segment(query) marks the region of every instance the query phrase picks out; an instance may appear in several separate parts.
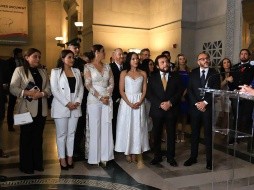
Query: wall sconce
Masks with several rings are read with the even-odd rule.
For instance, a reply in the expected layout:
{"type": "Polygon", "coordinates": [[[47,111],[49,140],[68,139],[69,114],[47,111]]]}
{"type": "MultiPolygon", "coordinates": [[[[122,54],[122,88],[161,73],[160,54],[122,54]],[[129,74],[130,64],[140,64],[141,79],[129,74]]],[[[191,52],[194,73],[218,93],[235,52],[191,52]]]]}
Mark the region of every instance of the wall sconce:
{"type": "Polygon", "coordinates": [[[63,43],[62,42],[64,38],[62,37],[56,37],[55,40],[58,41],[57,44],[57,46],[64,47],[65,47],[65,44],[63,43]]]}
{"type": "Polygon", "coordinates": [[[74,22],[74,25],[77,27],[78,35],[82,35],[83,26],[83,22],[74,22]]]}
{"type": "Polygon", "coordinates": [[[141,50],[142,49],[135,48],[131,48],[127,50],[129,51],[127,52],[134,52],[138,54],[140,54],[141,50]]]}

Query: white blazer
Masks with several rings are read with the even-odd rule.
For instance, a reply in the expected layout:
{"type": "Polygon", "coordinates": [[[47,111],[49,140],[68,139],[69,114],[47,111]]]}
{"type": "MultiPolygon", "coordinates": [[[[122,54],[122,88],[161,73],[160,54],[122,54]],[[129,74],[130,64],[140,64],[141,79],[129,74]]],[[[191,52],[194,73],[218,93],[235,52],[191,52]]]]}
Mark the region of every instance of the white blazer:
{"type": "MultiPolygon", "coordinates": [[[[76,80],[75,90],[74,95],[74,100],[71,101],[71,94],[69,85],[68,80],[64,72],[61,73],[62,69],[60,68],[56,68],[51,70],[50,84],[52,89],[52,93],[54,97],[52,102],[51,113],[51,117],[54,118],[59,118],[70,117],[71,115],[71,111],[65,106],[70,102],[79,102],[81,105],[83,96],[84,91],[84,87],[83,85],[80,71],[76,68],[71,68],[73,73],[76,80]]],[[[72,111],[72,115],[73,113],[75,117],[80,117],[82,114],[81,110],[81,106],[80,105],[77,109],[73,110],[72,111]]]]}

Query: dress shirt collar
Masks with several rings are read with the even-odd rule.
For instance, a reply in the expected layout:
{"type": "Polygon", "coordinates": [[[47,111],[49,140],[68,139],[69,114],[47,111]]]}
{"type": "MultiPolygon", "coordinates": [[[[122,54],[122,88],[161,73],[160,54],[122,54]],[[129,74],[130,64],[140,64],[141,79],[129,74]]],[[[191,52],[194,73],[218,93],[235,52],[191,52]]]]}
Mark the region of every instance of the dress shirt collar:
{"type": "Polygon", "coordinates": [[[121,70],[122,66],[122,64],[119,64],[115,62],[119,70],[121,70]]]}
{"type": "Polygon", "coordinates": [[[204,72],[205,76],[206,76],[208,72],[209,68],[200,68],[200,76],[202,76],[203,72],[201,71],[205,70],[205,74],[204,72]]]}
{"type": "MultiPolygon", "coordinates": [[[[165,72],[161,72],[160,70],[161,79],[163,77],[164,73],[165,72]]],[[[166,79],[168,79],[169,72],[168,74],[168,72],[166,73],[165,74],[166,79]]]]}

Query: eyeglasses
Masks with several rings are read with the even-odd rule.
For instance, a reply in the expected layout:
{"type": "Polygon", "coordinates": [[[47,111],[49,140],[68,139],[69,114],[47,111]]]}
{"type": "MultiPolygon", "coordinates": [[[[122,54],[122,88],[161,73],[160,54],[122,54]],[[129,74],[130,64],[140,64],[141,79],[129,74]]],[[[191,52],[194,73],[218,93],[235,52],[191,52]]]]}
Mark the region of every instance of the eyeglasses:
{"type": "Polygon", "coordinates": [[[200,61],[206,61],[204,60],[209,61],[210,61],[210,58],[201,58],[197,60],[200,61]]]}

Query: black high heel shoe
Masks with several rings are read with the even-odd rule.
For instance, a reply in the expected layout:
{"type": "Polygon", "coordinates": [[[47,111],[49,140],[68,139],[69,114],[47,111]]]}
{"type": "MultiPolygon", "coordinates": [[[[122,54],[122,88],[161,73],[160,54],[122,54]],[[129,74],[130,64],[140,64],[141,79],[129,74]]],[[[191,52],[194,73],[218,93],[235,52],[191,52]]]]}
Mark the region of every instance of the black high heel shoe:
{"type": "Polygon", "coordinates": [[[64,166],[61,165],[61,162],[60,164],[61,170],[68,170],[68,165],[64,166]]]}
{"type": "Polygon", "coordinates": [[[68,164],[66,162],[66,166],[63,166],[61,163],[61,159],[59,159],[59,163],[60,163],[61,170],[68,170],[68,164]]]}
{"type": "Polygon", "coordinates": [[[74,168],[74,164],[72,162],[71,166],[70,164],[67,164],[69,169],[73,169],[74,168]]]}
{"type": "Polygon", "coordinates": [[[71,169],[75,168],[74,167],[74,165],[72,157],[70,157],[68,156],[66,160],[67,166],[71,169]],[[70,161],[71,164],[69,164],[70,161]]]}

